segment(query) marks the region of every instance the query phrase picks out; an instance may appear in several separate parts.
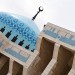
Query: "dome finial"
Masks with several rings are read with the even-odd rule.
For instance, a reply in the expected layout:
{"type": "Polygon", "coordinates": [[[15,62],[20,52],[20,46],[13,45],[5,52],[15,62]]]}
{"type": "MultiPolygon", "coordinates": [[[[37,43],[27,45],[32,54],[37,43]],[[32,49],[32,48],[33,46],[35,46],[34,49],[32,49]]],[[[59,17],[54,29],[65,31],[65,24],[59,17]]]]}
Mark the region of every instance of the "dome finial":
{"type": "Polygon", "coordinates": [[[37,15],[44,10],[42,6],[41,7],[40,5],[39,10],[32,19],[34,21],[37,15]]]}

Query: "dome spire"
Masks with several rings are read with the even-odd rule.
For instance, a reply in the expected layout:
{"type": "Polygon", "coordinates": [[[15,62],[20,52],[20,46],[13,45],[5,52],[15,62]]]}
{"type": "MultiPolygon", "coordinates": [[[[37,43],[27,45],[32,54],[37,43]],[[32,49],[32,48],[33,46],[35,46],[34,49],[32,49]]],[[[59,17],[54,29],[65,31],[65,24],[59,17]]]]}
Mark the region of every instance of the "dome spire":
{"type": "Polygon", "coordinates": [[[42,6],[39,7],[39,11],[37,11],[37,12],[33,18],[31,19],[34,21],[38,14],[44,10],[42,6]]]}

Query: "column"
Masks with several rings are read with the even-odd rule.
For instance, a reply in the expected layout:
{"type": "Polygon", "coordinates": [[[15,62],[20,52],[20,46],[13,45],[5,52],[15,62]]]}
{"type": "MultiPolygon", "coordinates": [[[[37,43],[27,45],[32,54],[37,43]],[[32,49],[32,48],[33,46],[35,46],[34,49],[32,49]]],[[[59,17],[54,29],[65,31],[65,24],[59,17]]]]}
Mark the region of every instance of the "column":
{"type": "Polygon", "coordinates": [[[26,69],[23,65],[23,71],[22,75],[27,75],[27,67],[26,69]]]}
{"type": "Polygon", "coordinates": [[[56,43],[55,43],[54,47],[53,58],[57,61],[58,54],[59,52],[60,44],[56,43]]]}
{"type": "Polygon", "coordinates": [[[14,60],[12,59],[10,59],[9,64],[9,71],[7,75],[12,75],[13,71],[13,64],[14,60]]]}

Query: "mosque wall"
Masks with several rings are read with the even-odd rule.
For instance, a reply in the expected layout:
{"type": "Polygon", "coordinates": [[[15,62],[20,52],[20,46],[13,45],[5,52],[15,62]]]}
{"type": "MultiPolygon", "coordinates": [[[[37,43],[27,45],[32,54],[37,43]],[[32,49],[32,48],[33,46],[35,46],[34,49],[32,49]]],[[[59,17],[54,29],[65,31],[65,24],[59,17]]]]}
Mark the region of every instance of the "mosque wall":
{"type": "Polygon", "coordinates": [[[74,41],[75,33],[68,30],[62,28],[50,23],[48,23],[47,26],[46,26],[41,34],[42,36],[47,38],[55,42],[57,43],[55,44],[59,44],[57,46],[59,47],[57,48],[54,47],[54,49],[53,56],[51,61],[47,66],[46,68],[41,75],[74,75],[75,74],[74,70],[75,72],[75,66],[74,68],[75,60],[74,56],[75,58],[75,52],[74,54],[75,50],[75,46],[74,43],[75,39],[74,41]],[[62,36],[64,37],[66,38],[62,38],[62,36]],[[43,33],[44,32],[46,33],[43,33]]]}
{"type": "Polygon", "coordinates": [[[36,50],[33,52],[28,51],[15,44],[15,45],[8,40],[3,36],[2,37],[2,33],[0,33],[0,65],[1,63],[0,68],[0,75],[7,75],[5,74],[10,75],[74,75],[75,73],[75,33],[65,29],[57,26],[53,24],[49,23],[44,27],[44,29],[43,30],[38,37],[37,41],[36,50]],[[2,40],[3,38],[3,42],[2,40]],[[11,53],[15,53],[13,54],[11,53]],[[15,54],[16,53],[16,56],[15,54]]]}

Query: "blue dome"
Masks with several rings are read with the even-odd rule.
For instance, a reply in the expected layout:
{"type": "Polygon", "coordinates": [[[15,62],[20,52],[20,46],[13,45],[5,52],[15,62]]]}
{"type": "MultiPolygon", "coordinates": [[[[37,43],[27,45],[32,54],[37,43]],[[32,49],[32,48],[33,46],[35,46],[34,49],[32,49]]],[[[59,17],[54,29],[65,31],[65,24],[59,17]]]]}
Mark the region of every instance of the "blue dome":
{"type": "Polygon", "coordinates": [[[8,13],[2,12],[0,12],[0,31],[3,32],[3,33],[8,39],[17,44],[29,50],[34,51],[36,46],[36,42],[39,32],[40,32],[37,26],[32,20],[22,16],[8,13]]]}

